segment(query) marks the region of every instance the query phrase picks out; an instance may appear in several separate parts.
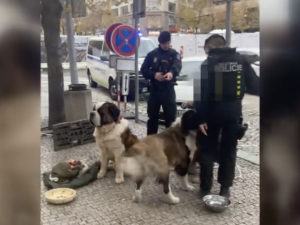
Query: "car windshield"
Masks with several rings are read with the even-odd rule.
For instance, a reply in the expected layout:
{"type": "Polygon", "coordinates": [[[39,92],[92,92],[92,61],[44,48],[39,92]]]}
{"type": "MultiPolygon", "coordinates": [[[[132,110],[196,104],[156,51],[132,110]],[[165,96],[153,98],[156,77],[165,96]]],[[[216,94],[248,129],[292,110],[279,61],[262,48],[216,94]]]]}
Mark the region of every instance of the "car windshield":
{"type": "Polygon", "coordinates": [[[254,52],[250,51],[238,51],[240,54],[245,56],[246,60],[249,60],[247,61],[251,64],[255,64],[253,63],[258,62],[260,61],[260,56],[254,52]]]}
{"type": "Polygon", "coordinates": [[[152,40],[142,40],[141,38],[140,45],[138,51],[138,57],[141,58],[145,58],[148,53],[156,48],[156,47],[152,40]]]}
{"type": "Polygon", "coordinates": [[[200,77],[200,69],[202,62],[203,61],[183,61],[182,64],[182,69],[180,74],[177,78],[178,81],[184,81],[191,80],[198,76],[200,77]]]}

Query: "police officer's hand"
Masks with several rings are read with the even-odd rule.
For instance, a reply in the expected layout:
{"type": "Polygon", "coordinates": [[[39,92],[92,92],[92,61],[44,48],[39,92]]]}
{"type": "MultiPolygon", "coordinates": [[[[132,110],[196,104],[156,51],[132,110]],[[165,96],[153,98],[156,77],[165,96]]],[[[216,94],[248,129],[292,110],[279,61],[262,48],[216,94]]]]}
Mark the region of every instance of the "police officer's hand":
{"type": "Polygon", "coordinates": [[[174,75],[170,72],[166,73],[164,76],[165,80],[169,80],[168,81],[172,80],[173,76],[174,75]]]}
{"type": "Polygon", "coordinates": [[[201,124],[199,127],[200,131],[206,136],[207,136],[207,132],[206,131],[208,128],[206,122],[205,124],[201,124]]]}
{"type": "Polygon", "coordinates": [[[155,75],[155,79],[159,81],[164,81],[165,79],[162,73],[161,72],[157,72],[155,75]]]}

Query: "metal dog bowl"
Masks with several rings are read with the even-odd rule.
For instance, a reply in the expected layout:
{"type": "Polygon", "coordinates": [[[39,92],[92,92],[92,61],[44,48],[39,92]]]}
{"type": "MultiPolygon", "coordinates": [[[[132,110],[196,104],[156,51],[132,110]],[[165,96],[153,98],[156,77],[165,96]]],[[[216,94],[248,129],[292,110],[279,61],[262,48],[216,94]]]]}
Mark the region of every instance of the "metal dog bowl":
{"type": "Polygon", "coordinates": [[[227,198],[222,196],[216,195],[207,195],[202,198],[204,199],[202,199],[205,204],[206,208],[207,208],[212,211],[218,213],[225,211],[231,203],[231,201],[227,198]]]}

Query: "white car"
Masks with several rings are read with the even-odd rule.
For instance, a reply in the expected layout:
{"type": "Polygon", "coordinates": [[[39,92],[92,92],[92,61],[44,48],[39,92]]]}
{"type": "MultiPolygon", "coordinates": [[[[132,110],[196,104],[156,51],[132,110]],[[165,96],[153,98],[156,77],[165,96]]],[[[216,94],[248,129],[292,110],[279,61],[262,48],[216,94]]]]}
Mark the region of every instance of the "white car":
{"type": "Polygon", "coordinates": [[[179,105],[184,102],[193,100],[194,96],[194,79],[200,78],[200,74],[201,64],[206,60],[207,56],[194,56],[190,57],[184,57],[182,60],[182,69],[180,74],[177,78],[177,85],[175,86],[176,100],[177,104],[179,105]]]}
{"type": "Polygon", "coordinates": [[[238,48],[235,50],[241,54],[245,56],[245,57],[251,64],[257,75],[260,76],[260,49],[258,48],[238,48]]]}
{"type": "MultiPolygon", "coordinates": [[[[89,37],[88,43],[86,63],[87,65],[87,74],[89,81],[90,86],[94,88],[99,85],[105,88],[109,89],[110,96],[113,100],[117,99],[116,73],[115,69],[109,67],[109,56],[113,54],[109,49],[104,40],[104,36],[97,36],[93,37],[89,37]]],[[[140,43],[139,52],[139,70],[147,54],[147,53],[155,49],[156,47],[154,43],[151,39],[142,37],[140,43]]],[[[139,88],[140,93],[145,93],[149,92],[149,81],[144,79],[142,75],[139,75],[139,88]]],[[[135,77],[134,73],[130,74],[129,98],[134,99],[135,93],[135,77]]]]}
{"type": "MultiPolygon", "coordinates": [[[[208,56],[194,56],[190,57],[184,57],[182,60],[182,69],[180,74],[177,78],[177,84],[175,87],[176,98],[177,106],[177,116],[183,115],[182,114],[186,111],[180,107],[183,102],[194,100],[194,79],[200,78],[200,69],[201,65],[205,60],[208,56]]],[[[160,122],[163,123],[164,119],[162,108],[161,107],[159,118],[160,122]]]]}

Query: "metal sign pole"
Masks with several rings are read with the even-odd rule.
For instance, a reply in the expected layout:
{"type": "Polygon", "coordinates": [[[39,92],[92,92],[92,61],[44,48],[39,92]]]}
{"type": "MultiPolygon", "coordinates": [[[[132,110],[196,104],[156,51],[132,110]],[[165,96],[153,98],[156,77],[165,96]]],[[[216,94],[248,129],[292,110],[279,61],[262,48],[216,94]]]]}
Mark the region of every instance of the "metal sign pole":
{"type": "Polygon", "coordinates": [[[126,112],[127,111],[126,107],[127,101],[127,95],[125,95],[124,98],[124,112],[126,112]]]}
{"type": "Polygon", "coordinates": [[[77,68],[75,52],[74,35],[74,31],[72,15],[72,8],[71,1],[73,0],[66,0],[66,29],[67,33],[68,49],[69,59],[71,78],[71,84],[78,84],[78,79],[77,68]]]}
{"type": "Polygon", "coordinates": [[[117,58],[116,67],[115,69],[120,73],[122,73],[122,79],[121,83],[122,83],[121,89],[121,93],[124,97],[124,99],[123,103],[124,109],[122,112],[122,117],[126,119],[133,119],[136,117],[132,113],[127,111],[127,97],[130,92],[130,72],[134,71],[134,66],[135,68],[134,61],[132,58],[124,58],[119,57],[121,58],[117,58]]]}
{"type": "Polygon", "coordinates": [[[120,102],[121,98],[120,93],[120,72],[117,72],[117,102],[119,109],[120,107],[120,102]]]}
{"type": "Polygon", "coordinates": [[[226,13],[226,41],[228,46],[232,45],[231,44],[231,29],[232,23],[231,25],[232,21],[232,2],[231,0],[227,0],[226,7],[227,8],[226,13]]]}
{"type": "Polygon", "coordinates": [[[135,41],[135,122],[137,123],[141,122],[139,120],[139,107],[138,109],[139,101],[139,80],[138,61],[138,42],[139,38],[138,33],[138,24],[139,18],[137,13],[138,9],[138,0],[134,0],[134,22],[135,36],[136,34],[135,41]]]}

